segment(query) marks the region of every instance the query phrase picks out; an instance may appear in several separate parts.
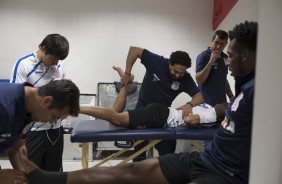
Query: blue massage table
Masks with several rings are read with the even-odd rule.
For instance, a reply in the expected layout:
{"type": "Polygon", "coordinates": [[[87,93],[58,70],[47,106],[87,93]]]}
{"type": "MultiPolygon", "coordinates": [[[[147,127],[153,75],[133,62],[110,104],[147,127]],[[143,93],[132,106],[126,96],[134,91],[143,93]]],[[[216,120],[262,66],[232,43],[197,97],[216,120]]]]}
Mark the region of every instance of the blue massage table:
{"type": "MultiPolygon", "coordinates": [[[[88,166],[89,149],[88,144],[90,142],[111,141],[115,141],[115,145],[118,147],[125,148],[118,152],[108,157],[94,166],[99,166],[108,161],[122,154],[128,150],[132,147],[138,145],[144,140],[152,140],[149,144],[142,149],[123,160],[120,164],[125,163],[131,160],[143,152],[148,150],[156,144],[162,140],[184,139],[193,140],[211,140],[213,136],[215,129],[211,128],[198,129],[194,128],[183,127],[173,128],[142,128],[132,129],[116,127],[107,121],[97,119],[99,120],[84,120],[80,121],[74,125],[71,135],[71,142],[77,142],[82,143],[82,164],[83,168],[87,168],[88,166]],[[122,141],[126,143],[118,143],[122,141]],[[139,140],[137,141],[131,141],[133,140],[139,140]]],[[[195,141],[194,144],[198,144],[195,141]]]]}
{"type": "Polygon", "coordinates": [[[0,82],[5,82],[5,83],[9,82],[9,79],[0,79],[0,82]]]}

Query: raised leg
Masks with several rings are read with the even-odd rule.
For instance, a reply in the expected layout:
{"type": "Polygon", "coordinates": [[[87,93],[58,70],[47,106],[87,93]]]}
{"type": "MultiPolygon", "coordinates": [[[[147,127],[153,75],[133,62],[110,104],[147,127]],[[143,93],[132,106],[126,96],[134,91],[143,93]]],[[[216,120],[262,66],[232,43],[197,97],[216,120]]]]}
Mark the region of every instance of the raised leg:
{"type": "MultiPolygon", "coordinates": [[[[117,112],[123,112],[126,104],[127,94],[129,83],[125,84],[125,85],[121,87],[120,91],[112,107],[113,110],[117,112]]],[[[123,71],[120,67],[113,66],[113,69],[118,73],[120,77],[123,76],[124,72],[123,71]]],[[[134,77],[135,76],[133,76],[132,81],[134,77]]]]}
{"type": "MultiPolygon", "coordinates": [[[[125,85],[121,87],[120,91],[111,109],[106,108],[102,107],[92,106],[81,106],[80,109],[80,113],[96,117],[96,118],[103,119],[109,121],[116,126],[123,127],[128,127],[129,117],[128,119],[128,114],[127,112],[123,112],[124,109],[126,104],[127,92],[129,84],[125,84],[125,85]]],[[[119,76],[122,76],[124,72],[123,72],[121,68],[117,67],[113,67],[114,70],[118,72],[119,76]]],[[[134,77],[132,74],[132,79],[133,81],[134,77]]]]}

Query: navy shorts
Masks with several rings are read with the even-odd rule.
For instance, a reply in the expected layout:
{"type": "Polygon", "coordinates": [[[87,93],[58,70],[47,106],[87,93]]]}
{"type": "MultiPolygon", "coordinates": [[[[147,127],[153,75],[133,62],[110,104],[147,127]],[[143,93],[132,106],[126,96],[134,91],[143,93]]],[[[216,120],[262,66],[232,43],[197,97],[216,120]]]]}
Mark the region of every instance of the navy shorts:
{"type": "Polygon", "coordinates": [[[214,171],[213,171],[206,166],[205,165],[202,161],[198,152],[194,152],[190,153],[170,154],[159,157],[159,161],[161,169],[167,180],[172,184],[185,184],[191,182],[191,183],[200,184],[229,184],[229,182],[219,174],[214,171]]]}

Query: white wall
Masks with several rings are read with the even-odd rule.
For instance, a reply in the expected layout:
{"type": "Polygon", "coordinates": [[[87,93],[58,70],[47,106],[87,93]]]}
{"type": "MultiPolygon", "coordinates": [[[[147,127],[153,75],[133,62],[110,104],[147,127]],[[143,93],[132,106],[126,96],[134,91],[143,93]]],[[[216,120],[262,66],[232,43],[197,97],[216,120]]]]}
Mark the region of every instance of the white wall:
{"type": "MultiPolygon", "coordinates": [[[[37,49],[39,44],[47,34],[54,33],[59,33],[67,37],[70,43],[70,55],[66,58],[67,64],[67,76],[76,82],[82,93],[96,93],[96,87],[98,82],[111,82],[119,79],[116,73],[112,71],[111,66],[116,65],[124,68],[127,54],[130,45],[141,46],[169,58],[170,53],[177,50],[183,50],[189,53],[193,61],[192,67],[189,71],[194,77],[195,73],[195,59],[197,54],[209,46],[212,33],[211,26],[212,0],[93,0],[0,0],[0,38],[1,42],[0,47],[1,52],[0,59],[0,78],[9,78],[14,63],[18,58],[31,52],[37,49]]],[[[141,82],[145,71],[143,66],[138,62],[133,69],[137,81],[141,82]]],[[[189,96],[181,96],[174,104],[183,103],[183,98],[188,101],[189,96]]]]}
{"type": "Polygon", "coordinates": [[[282,49],[282,35],[281,37],[282,29],[282,0],[259,0],[259,7],[258,19],[259,23],[259,39],[257,57],[257,70],[254,114],[252,152],[251,167],[250,184],[281,184],[282,182],[282,124],[282,100],[281,96],[282,86],[282,75],[281,71],[282,67],[281,57],[282,49]]]}

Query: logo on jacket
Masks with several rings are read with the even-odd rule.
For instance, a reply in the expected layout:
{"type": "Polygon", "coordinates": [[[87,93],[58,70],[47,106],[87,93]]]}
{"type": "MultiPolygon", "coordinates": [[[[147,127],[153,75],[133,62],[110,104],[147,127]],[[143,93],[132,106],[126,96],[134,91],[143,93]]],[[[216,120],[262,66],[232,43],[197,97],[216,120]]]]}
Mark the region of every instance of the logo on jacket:
{"type": "Polygon", "coordinates": [[[231,107],[231,111],[236,111],[238,109],[239,105],[240,102],[243,97],[244,96],[242,92],[236,97],[236,98],[232,104],[231,107]]]}
{"type": "Polygon", "coordinates": [[[38,70],[36,70],[35,73],[38,74],[44,73],[42,71],[38,70]]]}
{"type": "Polygon", "coordinates": [[[176,81],[174,81],[171,86],[171,89],[176,90],[178,90],[180,85],[180,83],[176,81]]]}
{"type": "Polygon", "coordinates": [[[154,78],[153,76],[153,82],[157,82],[160,81],[159,77],[155,74],[153,74],[154,78]]]}
{"type": "Polygon", "coordinates": [[[32,122],[28,124],[24,127],[23,132],[23,134],[26,134],[32,127],[34,123],[32,122]]]}
{"type": "Polygon", "coordinates": [[[218,69],[218,63],[216,62],[214,62],[212,66],[213,66],[214,69],[218,69]]]}
{"type": "Polygon", "coordinates": [[[60,76],[60,74],[58,68],[54,67],[52,67],[52,69],[54,73],[53,74],[53,78],[59,78],[60,76]]]}
{"type": "Polygon", "coordinates": [[[235,124],[232,120],[231,122],[226,116],[225,119],[222,121],[221,126],[231,133],[235,133],[235,124]]]}

